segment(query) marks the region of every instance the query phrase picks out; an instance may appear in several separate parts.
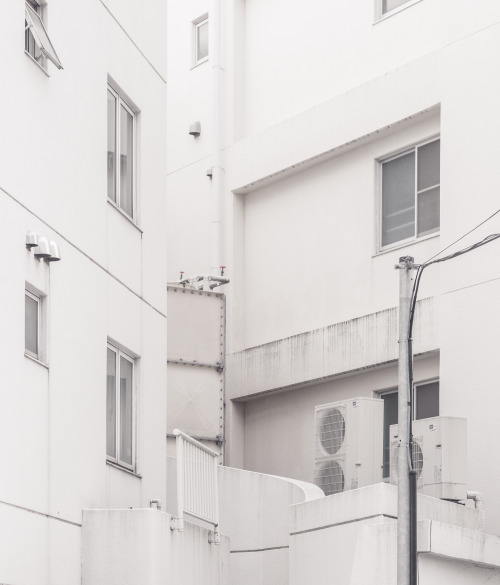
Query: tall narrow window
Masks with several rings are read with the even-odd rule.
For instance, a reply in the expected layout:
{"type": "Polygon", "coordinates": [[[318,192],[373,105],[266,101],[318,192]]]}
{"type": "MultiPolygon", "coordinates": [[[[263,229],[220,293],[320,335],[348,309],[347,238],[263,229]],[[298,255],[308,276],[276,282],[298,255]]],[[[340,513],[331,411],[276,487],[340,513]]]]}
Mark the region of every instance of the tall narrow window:
{"type": "Polygon", "coordinates": [[[25,292],[25,350],[26,354],[39,360],[40,355],[39,351],[40,345],[40,298],[27,290],[25,292]]]}
{"type": "Polygon", "coordinates": [[[439,230],[440,222],[440,139],[414,147],[410,150],[382,162],[382,205],[381,248],[431,234],[439,230]]]}
{"type": "Polygon", "coordinates": [[[134,218],[134,189],[135,173],[134,169],[135,161],[135,116],[133,111],[120,97],[114,90],[108,87],[107,98],[107,115],[108,119],[107,130],[107,188],[108,198],[127,214],[130,218],[134,218]]]}
{"type": "Polygon", "coordinates": [[[134,467],[133,441],[134,437],[134,394],[133,390],[134,380],[134,360],[113,346],[108,344],[107,353],[107,415],[106,420],[107,428],[106,451],[108,460],[113,461],[130,469],[134,467]]]}
{"type": "Polygon", "coordinates": [[[194,63],[195,65],[208,59],[209,45],[209,32],[208,15],[204,15],[193,22],[194,42],[194,63]]]}
{"type": "Polygon", "coordinates": [[[38,63],[45,68],[45,59],[49,59],[58,69],[62,69],[62,65],[57,55],[53,45],[50,39],[42,19],[42,8],[36,0],[26,0],[25,5],[25,52],[29,55],[38,63]]]}

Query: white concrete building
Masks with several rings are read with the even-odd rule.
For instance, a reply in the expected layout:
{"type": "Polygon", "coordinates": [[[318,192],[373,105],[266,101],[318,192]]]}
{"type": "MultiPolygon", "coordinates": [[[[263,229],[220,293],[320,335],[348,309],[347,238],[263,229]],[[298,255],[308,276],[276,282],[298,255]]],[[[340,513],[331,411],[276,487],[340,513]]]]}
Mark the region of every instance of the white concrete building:
{"type": "MultiPolygon", "coordinates": [[[[1,295],[2,351],[0,525],[0,583],[7,585],[195,585],[327,583],[335,567],[340,583],[395,583],[395,487],[381,483],[324,497],[315,482],[315,406],[345,400],[378,408],[378,475],[388,475],[389,435],[397,378],[397,259],[410,254],[422,263],[495,213],[500,144],[495,125],[500,84],[496,71],[500,9],[495,2],[455,1],[453,15],[440,0],[362,1],[343,7],[316,0],[306,6],[274,0],[195,0],[191,2],[92,0],[83,7],[67,0],[28,0],[16,3],[6,6],[0,24],[3,122],[0,143],[1,242],[6,250],[1,295]],[[167,460],[167,438],[174,424],[190,419],[187,406],[197,395],[182,392],[190,383],[176,374],[187,358],[193,367],[208,366],[197,432],[218,446],[227,466],[211,467],[212,502],[220,513],[182,526],[181,483],[167,460]],[[171,322],[182,331],[167,348],[167,283],[178,281],[180,273],[220,275],[222,265],[231,284],[199,296],[213,307],[205,334],[217,346],[204,353],[196,345],[194,312],[186,327],[178,312],[171,322]],[[167,414],[167,385],[179,382],[176,411],[167,414]]],[[[488,456],[498,443],[495,433],[498,408],[496,346],[498,273],[494,243],[452,262],[429,268],[423,276],[414,335],[417,412],[468,420],[466,488],[484,493],[484,510],[420,496],[419,568],[425,584],[451,579],[458,583],[500,582],[498,470],[488,456]]],[[[453,251],[498,230],[498,214],[455,245],[453,251]]],[[[182,478],[198,496],[206,491],[194,474],[182,478]]],[[[184,287],[168,286],[182,308],[184,287]]]]}
{"type": "MultiPolygon", "coordinates": [[[[231,466],[315,482],[315,406],[362,397],[383,399],[385,448],[382,475],[389,479],[390,425],[396,422],[398,273],[394,268],[401,256],[413,256],[417,264],[461,250],[500,230],[498,197],[500,140],[497,128],[500,81],[495,69],[500,52],[500,6],[494,0],[484,2],[428,0],[397,1],[367,0],[333,5],[322,0],[303,3],[274,0],[195,1],[188,3],[169,2],[169,46],[168,280],[217,269],[216,258],[232,282],[223,289],[227,293],[226,460],[231,466]],[[197,60],[197,33],[208,18],[209,54],[197,60]],[[189,134],[194,123],[199,123],[201,133],[189,134]]],[[[498,242],[493,243],[424,271],[419,292],[414,334],[416,418],[455,417],[467,419],[467,446],[462,459],[467,461],[467,489],[483,493],[487,532],[499,535],[500,503],[497,495],[500,471],[489,455],[500,445],[496,432],[500,410],[497,331],[500,324],[498,242]]]]}

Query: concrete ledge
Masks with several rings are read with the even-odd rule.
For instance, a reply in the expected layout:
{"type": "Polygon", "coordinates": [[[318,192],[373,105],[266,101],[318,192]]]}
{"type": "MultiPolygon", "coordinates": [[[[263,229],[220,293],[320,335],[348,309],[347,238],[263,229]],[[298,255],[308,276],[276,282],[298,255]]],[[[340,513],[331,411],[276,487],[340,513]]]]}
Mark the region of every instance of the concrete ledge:
{"type": "MultiPolygon", "coordinates": [[[[355,371],[396,361],[398,356],[398,317],[396,307],[272,342],[231,354],[227,358],[227,386],[230,399],[244,399],[273,391],[290,389],[339,376],[355,371]]],[[[437,317],[435,309],[437,298],[428,298],[418,302],[418,318],[415,323],[415,336],[414,353],[419,354],[436,351],[439,346],[437,335],[437,317]]]]}
{"type": "MultiPolygon", "coordinates": [[[[381,483],[375,485],[328,496],[319,500],[295,504],[290,508],[290,532],[292,536],[356,522],[370,523],[377,522],[381,523],[394,522],[397,518],[397,486],[381,483]]],[[[436,521],[479,533],[484,527],[485,520],[484,511],[466,507],[462,505],[419,494],[418,499],[418,514],[419,520],[429,520],[436,521]]]]}

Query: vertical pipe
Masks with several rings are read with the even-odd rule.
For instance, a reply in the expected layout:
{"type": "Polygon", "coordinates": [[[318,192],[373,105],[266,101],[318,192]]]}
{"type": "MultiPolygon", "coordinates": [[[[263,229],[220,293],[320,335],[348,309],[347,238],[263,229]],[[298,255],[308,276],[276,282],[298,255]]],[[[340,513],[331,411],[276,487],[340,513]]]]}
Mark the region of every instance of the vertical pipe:
{"type": "Polygon", "coordinates": [[[222,147],[221,136],[221,4],[221,0],[212,0],[212,9],[209,15],[209,40],[210,46],[209,59],[211,66],[212,96],[212,175],[211,186],[212,190],[211,245],[211,275],[218,275],[221,264],[222,218],[221,202],[222,198],[222,177],[221,154],[222,147]]]}
{"type": "Polygon", "coordinates": [[[410,585],[417,585],[417,471],[414,468],[410,473],[410,585]]]}
{"type": "Polygon", "coordinates": [[[413,261],[413,257],[400,257],[398,267],[400,271],[399,292],[399,353],[398,376],[398,455],[397,459],[398,471],[398,512],[397,545],[397,585],[409,585],[410,581],[410,493],[409,470],[409,407],[411,397],[409,363],[409,343],[408,336],[410,303],[413,261]]]}

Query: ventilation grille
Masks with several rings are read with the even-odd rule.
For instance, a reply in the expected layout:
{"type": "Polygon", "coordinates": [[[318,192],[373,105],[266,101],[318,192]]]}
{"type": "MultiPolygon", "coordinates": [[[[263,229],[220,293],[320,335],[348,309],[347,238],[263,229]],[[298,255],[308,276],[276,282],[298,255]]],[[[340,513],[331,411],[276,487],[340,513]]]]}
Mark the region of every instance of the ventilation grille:
{"type": "Polygon", "coordinates": [[[345,420],[343,412],[340,408],[330,408],[320,415],[317,440],[323,452],[322,454],[333,455],[337,454],[342,446],[345,438],[345,420]]]}
{"type": "MultiPolygon", "coordinates": [[[[423,469],[423,454],[421,446],[422,442],[422,438],[413,437],[412,454],[412,459],[413,467],[417,473],[417,481],[420,477],[423,469]]],[[[394,441],[391,446],[390,467],[390,479],[391,483],[396,484],[398,483],[398,465],[397,461],[398,455],[398,441],[394,441]]]]}
{"type": "Polygon", "coordinates": [[[316,471],[315,484],[319,486],[324,492],[326,496],[333,494],[339,493],[344,491],[345,480],[342,462],[338,460],[331,460],[322,463],[318,463],[316,471]]]}

